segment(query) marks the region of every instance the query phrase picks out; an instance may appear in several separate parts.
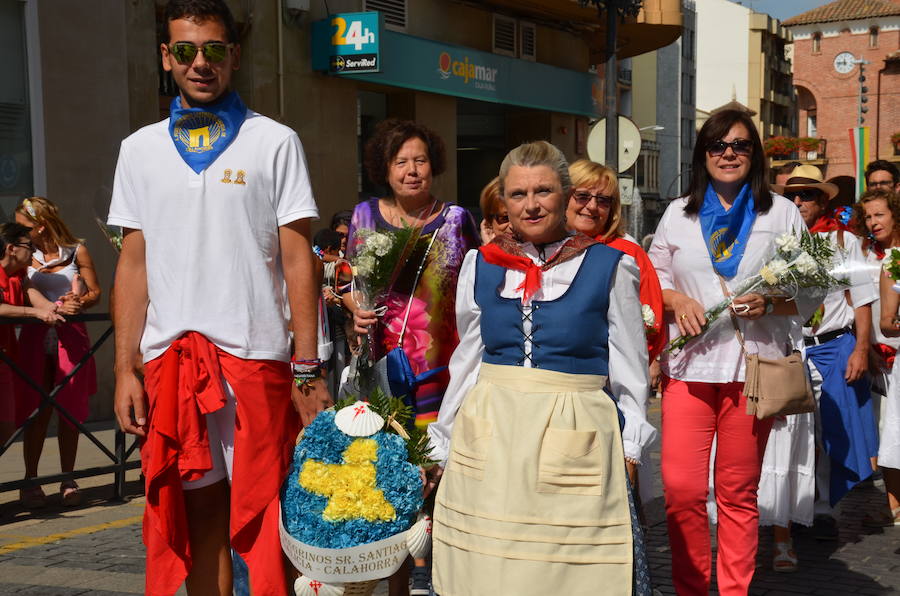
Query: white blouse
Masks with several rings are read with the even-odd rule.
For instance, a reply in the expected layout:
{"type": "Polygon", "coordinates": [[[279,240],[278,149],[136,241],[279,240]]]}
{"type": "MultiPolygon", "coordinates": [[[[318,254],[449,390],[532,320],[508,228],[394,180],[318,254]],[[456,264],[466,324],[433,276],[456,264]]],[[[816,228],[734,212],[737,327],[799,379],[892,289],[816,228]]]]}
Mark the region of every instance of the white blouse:
{"type": "MultiPolygon", "coordinates": [[[[880,293],[878,298],[872,304],[873,334],[875,342],[887,345],[895,349],[900,348],[900,337],[895,337],[889,338],[884,336],[880,327],[880,317],[881,313],[880,302],[880,293]]],[[[880,280],[882,273],[882,268],[883,262],[871,248],[865,256],[871,278],[873,282],[876,293],[880,292],[880,280]]]]}
{"type": "Polygon", "coordinates": [[[811,327],[804,327],[803,332],[804,336],[820,335],[839,330],[854,324],[855,318],[854,309],[875,302],[878,298],[878,288],[873,284],[868,265],[863,256],[859,240],[851,232],[844,232],[843,239],[844,249],[840,248],[837,231],[818,234],[827,237],[836,248],[834,256],[834,274],[836,278],[846,279],[850,285],[839,287],[828,293],[824,300],[824,310],[821,322],[814,332],[811,327]],[[848,290],[853,306],[845,298],[848,290]]]}
{"type": "MultiPolygon", "coordinates": [[[[699,217],[683,212],[688,198],[672,200],[660,221],[648,254],[656,270],[663,290],[672,289],[693,298],[708,309],[725,298],[702,234],[699,217]]],[[[661,363],[663,372],[671,378],[693,382],[723,383],[744,381],[744,358],[727,310],[699,337],[692,340],[677,354],[662,352],[661,363]]],[[[790,232],[797,234],[807,229],[796,205],[780,195],[773,195],[773,204],[768,212],[758,214],[752,228],[736,275],[725,282],[730,291],[747,278],[756,274],[775,254],[775,239],[782,234],[790,232]]],[[[775,358],[785,355],[789,346],[795,345],[790,337],[792,325],[796,329],[811,316],[822,298],[798,296],[796,300],[799,316],[766,315],[754,321],[738,318],[747,349],[764,357],[775,358]]],[[[680,335],[672,312],[665,312],[670,341],[680,335]]]]}
{"type": "MultiPolygon", "coordinates": [[[[609,388],[625,418],[623,437],[625,456],[640,462],[642,448],[651,443],[656,435],[656,429],[646,420],[646,404],[649,392],[648,355],[639,297],[639,270],[633,258],[623,254],[615,272],[607,317],[609,324],[609,388]]],[[[456,302],[457,327],[460,341],[449,362],[450,380],[436,422],[429,425],[428,432],[433,450],[432,458],[446,463],[454,420],[464,398],[477,380],[484,350],[480,330],[481,310],[474,297],[475,276],[478,250],[471,250],[466,256],[459,274],[456,302]]],[[[551,268],[543,273],[542,286],[532,298],[537,301],[555,300],[564,294],[578,273],[584,257],[584,253],[551,268]]],[[[517,289],[524,280],[524,272],[507,269],[501,297],[521,299],[522,291],[517,289]]],[[[523,244],[522,249],[537,265],[543,262],[536,248],[530,244],[523,244]]],[[[527,338],[530,331],[530,305],[523,305],[523,328],[527,338]]],[[[544,254],[550,256],[559,248],[561,242],[545,246],[544,254]]],[[[525,366],[530,366],[529,358],[525,358],[525,366]]],[[[529,353],[530,344],[523,348],[529,353]]]]}

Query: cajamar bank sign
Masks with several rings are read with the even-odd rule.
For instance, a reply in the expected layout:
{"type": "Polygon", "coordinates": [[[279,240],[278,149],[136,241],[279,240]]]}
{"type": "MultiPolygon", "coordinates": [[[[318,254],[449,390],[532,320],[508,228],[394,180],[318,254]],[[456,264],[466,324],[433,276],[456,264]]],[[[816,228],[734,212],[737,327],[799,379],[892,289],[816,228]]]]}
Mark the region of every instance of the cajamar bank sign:
{"type": "Polygon", "coordinates": [[[476,88],[495,91],[495,85],[498,69],[496,68],[470,61],[469,56],[465,54],[462,59],[454,58],[449,52],[445,51],[439,55],[439,64],[438,73],[444,81],[452,76],[461,78],[464,84],[473,84],[476,88]]]}

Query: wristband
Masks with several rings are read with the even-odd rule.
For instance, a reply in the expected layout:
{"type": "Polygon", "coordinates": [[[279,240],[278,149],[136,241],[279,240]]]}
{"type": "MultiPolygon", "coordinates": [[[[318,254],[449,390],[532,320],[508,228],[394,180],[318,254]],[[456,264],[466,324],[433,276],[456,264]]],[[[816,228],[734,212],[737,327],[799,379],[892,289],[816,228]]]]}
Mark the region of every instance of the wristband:
{"type": "Polygon", "coordinates": [[[306,371],[323,368],[325,364],[323,360],[319,359],[291,359],[292,368],[295,372],[300,371],[306,371]]]}
{"type": "Polygon", "coordinates": [[[294,382],[300,389],[309,385],[314,381],[323,377],[325,372],[324,367],[324,362],[319,359],[291,359],[294,382]]]}
{"type": "Polygon", "coordinates": [[[295,370],[293,374],[294,383],[299,388],[306,387],[318,379],[322,379],[324,370],[321,368],[317,368],[309,371],[299,371],[295,370]]]}
{"type": "Polygon", "coordinates": [[[774,299],[770,296],[766,295],[764,298],[765,307],[764,310],[765,314],[771,314],[774,309],[774,299]]]}

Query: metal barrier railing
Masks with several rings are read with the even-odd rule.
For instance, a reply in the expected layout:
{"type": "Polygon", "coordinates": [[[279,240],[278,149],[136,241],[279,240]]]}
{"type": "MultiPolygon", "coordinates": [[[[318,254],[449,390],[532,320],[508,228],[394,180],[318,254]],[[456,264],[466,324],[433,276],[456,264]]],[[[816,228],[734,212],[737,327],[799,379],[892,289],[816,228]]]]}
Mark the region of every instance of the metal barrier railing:
{"type": "MultiPolygon", "coordinates": [[[[48,392],[37,382],[29,377],[6,352],[0,349],[0,361],[10,366],[13,372],[39,394],[41,400],[38,406],[6,442],[0,446],[0,458],[4,455],[12,444],[22,435],[26,427],[31,424],[44,408],[54,408],[107,457],[111,460],[111,464],[83,469],[76,469],[71,472],[48,475],[0,483],[0,492],[8,491],[57,482],[114,473],[114,499],[123,499],[125,494],[125,475],[128,470],[140,467],[140,460],[127,461],[140,442],[135,438],[131,445],[126,448],[126,434],[116,427],[113,450],[108,449],[88,428],[74,417],[62,406],[56,402],[56,396],[114,332],[111,324],[91,346],[89,350],[70,372],[48,392]]],[[[109,313],[83,314],[66,317],[67,322],[95,322],[110,321],[109,313]]],[[[2,317],[0,324],[45,324],[32,318],[8,318],[2,317]]]]}

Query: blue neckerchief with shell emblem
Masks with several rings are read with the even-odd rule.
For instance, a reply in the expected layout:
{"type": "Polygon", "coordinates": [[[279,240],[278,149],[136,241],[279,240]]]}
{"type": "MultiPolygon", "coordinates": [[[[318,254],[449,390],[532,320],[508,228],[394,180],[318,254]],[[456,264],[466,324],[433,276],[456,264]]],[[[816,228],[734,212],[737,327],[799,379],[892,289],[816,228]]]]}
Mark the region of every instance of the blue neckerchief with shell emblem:
{"type": "Polygon", "coordinates": [[[754,198],[749,183],[744,183],[730,209],[725,211],[711,183],[707,187],[699,216],[702,233],[715,270],[724,277],[730,278],[735,275],[745,250],[747,241],[756,217],[754,198]]]}
{"type": "Polygon", "coordinates": [[[180,96],[173,99],[170,106],[169,132],[177,151],[192,170],[198,174],[207,168],[233,141],[246,117],[247,109],[236,92],[232,91],[215,102],[198,108],[183,108],[180,96]]]}

